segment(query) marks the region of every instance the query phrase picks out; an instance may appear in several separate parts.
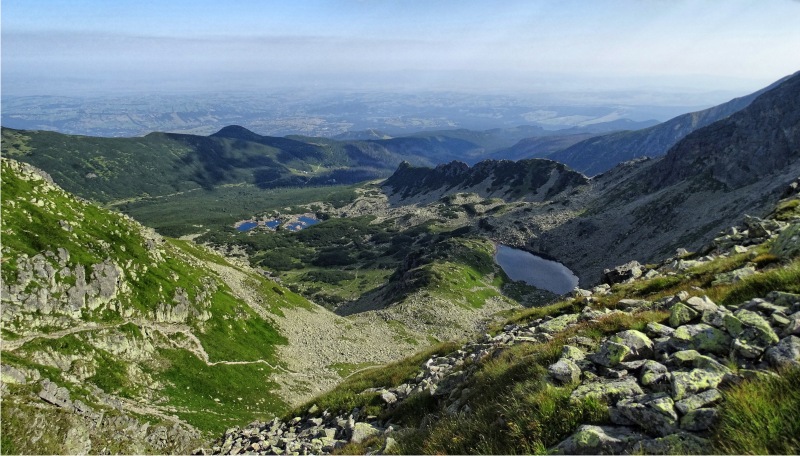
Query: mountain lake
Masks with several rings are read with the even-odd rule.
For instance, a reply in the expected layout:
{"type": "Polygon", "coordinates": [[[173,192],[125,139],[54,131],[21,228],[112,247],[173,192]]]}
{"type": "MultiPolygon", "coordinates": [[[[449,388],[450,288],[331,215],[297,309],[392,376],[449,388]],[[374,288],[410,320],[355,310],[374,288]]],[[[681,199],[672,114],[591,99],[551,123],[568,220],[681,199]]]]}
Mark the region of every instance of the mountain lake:
{"type": "Polygon", "coordinates": [[[543,258],[526,251],[509,247],[498,243],[494,258],[496,262],[511,279],[517,281],[523,281],[532,286],[562,295],[571,292],[578,284],[578,277],[569,269],[561,263],[543,258]]]}

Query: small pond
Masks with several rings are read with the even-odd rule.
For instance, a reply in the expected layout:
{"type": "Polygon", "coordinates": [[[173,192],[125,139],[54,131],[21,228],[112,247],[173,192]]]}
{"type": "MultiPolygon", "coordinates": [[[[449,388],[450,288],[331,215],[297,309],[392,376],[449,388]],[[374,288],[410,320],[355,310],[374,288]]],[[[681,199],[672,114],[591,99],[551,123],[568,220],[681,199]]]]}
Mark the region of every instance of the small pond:
{"type": "Polygon", "coordinates": [[[498,244],[495,256],[495,261],[512,280],[523,281],[532,286],[562,295],[571,292],[578,284],[578,279],[572,271],[562,264],[555,261],[545,259],[526,251],[498,244]]]}
{"type": "Polygon", "coordinates": [[[290,223],[286,224],[285,228],[291,231],[298,231],[321,222],[319,220],[313,217],[303,216],[299,216],[297,222],[290,223]]]}
{"type": "Polygon", "coordinates": [[[256,227],[259,223],[252,221],[247,221],[240,224],[235,228],[239,231],[240,231],[244,232],[256,227]]]}

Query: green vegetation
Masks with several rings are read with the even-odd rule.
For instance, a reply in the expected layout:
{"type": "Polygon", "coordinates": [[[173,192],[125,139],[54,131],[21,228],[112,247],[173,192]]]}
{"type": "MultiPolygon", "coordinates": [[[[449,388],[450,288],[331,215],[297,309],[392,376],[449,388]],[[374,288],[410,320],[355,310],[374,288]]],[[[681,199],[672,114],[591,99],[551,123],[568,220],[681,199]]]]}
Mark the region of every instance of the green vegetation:
{"type": "Polygon", "coordinates": [[[177,236],[227,228],[232,232],[232,226],[237,221],[250,218],[258,214],[274,211],[283,213],[286,208],[290,209],[287,213],[300,213],[308,211],[298,207],[321,201],[325,202],[336,208],[341,207],[355,199],[356,194],[352,186],[307,187],[262,189],[252,184],[242,184],[219,186],[210,189],[201,189],[168,195],[112,202],[110,206],[127,214],[144,224],[154,228],[163,235],[177,236]]]}
{"type": "Polygon", "coordinates": [[[714,432],[713,439],[718,453],[737,454],[796,454],[800,448],[800,421],[797,416],[800,409],[800,368],[781,372],[781,376],[765,380],[751,380],[729,388],[723,392],[725,398],[720,411],[720,421],[714,432]]]}
{"type": "Polygon", "coordinates": [[[417,375],[420,364],[432,356],[446,354],[458,348],[459,344],[451,341],[428,348],[408,358],[383,366],[379,369],[369,369],[356,374],[344,380],[331,391],[297,408],[286,414],[287,417],[302,415],[313,405],[317,405],[320,414],[325,410],[351,410],[355,407],[363,407],[362,412],[369,414],[380,413],[382,402],[376,393],[370,394],[360,394],[366,389],[376,387],[388,387],[400,384],[417,375]]]}
{"type": "Polygon", "coordinates": [[[163,372],[163,379],[167,382],[163,392],[168,401],[168,405],[178,407],[178,416],[194,426],[210,435],[221,432],[232,425],[250,422],[257,419],[265,420],[280,414],[286,410],[286,404],[279,399],[275,391],[278,386],[269,378],[275,370],[267,363],[237,364],[220,364],[209,366],[192,354],[183,350],[159,350],[159,356],[168,362],[168,366],[163,372]]]}

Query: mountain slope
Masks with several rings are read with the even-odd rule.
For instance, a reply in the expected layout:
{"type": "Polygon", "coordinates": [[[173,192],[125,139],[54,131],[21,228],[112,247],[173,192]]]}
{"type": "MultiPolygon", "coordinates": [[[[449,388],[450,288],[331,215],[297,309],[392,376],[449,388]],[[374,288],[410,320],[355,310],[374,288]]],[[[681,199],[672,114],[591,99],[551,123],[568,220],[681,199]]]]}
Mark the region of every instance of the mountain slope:
{"type": "Polygon", "coordinates": [[[188,453],[205,437],[234,423],[270,418],[294,404],[331,387],[343,377],[342,366],[384,363],[415,350],[385,323],[342,318],[311,303],[246,266],[234,264],[189,242],[163,238],[123,215],[106,211],[55,186],[48,176],[26,164],[2,158],[2,395],[3,452],[64,454],[93,452],[154,453],[188,453]]]}
{"type": "Polygon", "coordinates": [[[663,155],[680,140],[693,131],[713,123],[745,108],[760,95],[777,86],[788,78],[787,77],[757,92],[702,111],[682,115],[647,129],[634,131],[613,133],[583,141],[553,154],[549,158],[568,165],[572,168],[589,176],[597,175],[613,168],[616,164],[644,156],[655,157],[663,155]]]}
{"type": "Polygon", "coordinates": [[[587,207],[588,211],[531,242],[547,253],[563,260],[580,273],[581,278],[593,282],[600,278],[605,256],[649,261],[666,256],[679,247],[695,248],[708,240],[711,235],[745,214],[762,216],[800,174],[800,73],[765,92],[744,109],[728,118],[698,130],[682,140],[662,158],[620,167],[592,180],[593,190],[597,196],[587,207]]]}
{"type": "Polygon", "coordinates": [[[383,183],[387,193],[397,201],[412,201],[418,203],[435,201],[443,196],[462,192],[475,193],[485,198],[498,197],[505,199],[525,199],[531,201],[544,201],[550,199],[563,192],[572,191],[587,183],[587,178],[558,163],[549,160],[531,159],[517,162],[506,160],[485,160],[471,167],[464,163],[455,161],[438,166],[434,169],[414,167],[406,162],[402,163],[391,177],[383,183]]]}
{"type": "Polygon", "coordinates": [[[3,154],[29,163],[46,171],[67,190],[83,197],[102,202],[139,197],[143,195],[159,196],[199,189],[210,189],[224,185],[247,183],[263,188],[355,182],[385,176],[401,162],[401,158],[390,153],[366,154],[333,141],[316,144],[288,138],[277,138],[258,135],[241,127],[230,126],[210,136],[158,133],[152,133],[140,138],[101,138],[67,135],[44,131],[26,131],[3,128],[3,154]]]}

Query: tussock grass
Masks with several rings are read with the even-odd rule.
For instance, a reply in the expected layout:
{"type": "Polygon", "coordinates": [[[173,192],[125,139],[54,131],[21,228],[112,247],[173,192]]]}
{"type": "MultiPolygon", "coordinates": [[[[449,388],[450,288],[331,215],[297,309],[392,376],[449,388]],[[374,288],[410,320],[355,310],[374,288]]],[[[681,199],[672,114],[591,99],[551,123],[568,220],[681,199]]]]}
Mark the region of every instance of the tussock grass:
{"type": "Polygon", "coordinates": [[[772,269],[756,275],[748,277],[737,283],[723,289],[718,301],[724,305],[737,304],[753,298],[766,296],[770,291],[781,291],[793,293],[800,293],[800,259],[796,259],[785,267],[772,269]]]}
{"type": "Polygon", "coordinates": [[[796,368],[782,373],[781,377],[765,380],[746,381],[723,392],[725,400],[720,409],[720,421],[714,432],[713,440],[718,452],[733,454],[798,454],[800,450],[800,369],[796,368]]]}

